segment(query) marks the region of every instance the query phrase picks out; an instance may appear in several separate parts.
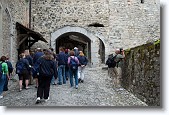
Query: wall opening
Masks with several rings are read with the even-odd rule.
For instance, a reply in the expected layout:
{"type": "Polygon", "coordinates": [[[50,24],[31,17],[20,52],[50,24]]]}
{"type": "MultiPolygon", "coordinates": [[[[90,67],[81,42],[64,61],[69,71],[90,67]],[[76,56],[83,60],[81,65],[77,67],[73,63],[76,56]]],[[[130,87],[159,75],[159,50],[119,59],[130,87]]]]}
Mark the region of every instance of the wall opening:
{"type": "Polygon", "coordinates": [[[144,0],[141,0],[142,5],[144,2],[144,0]]]}
{"type": "Polygon", "coordinates": [[[100,38],[99,41],[100,41],[99,50],[99,54],[101,59],[101,63],[104,64],[105,62],[105,47],[103,42],[100,38]]]}
{"type": "Polygon", "coordinates": [[[88,27],[104,27],[104,25],[99,23],[91,23],[93,24],[89,24],[88,27]]]}
{"type": "Polygon", "coordinates": [[[55,46],[56,54],[60,53],[59,52],[59,47],[62,46],[66,48],[71,50],[75,48],[73,47],[76,47],[80,50],[78,51],[83,51],[86,57],[88,58],[90,64],[91,60],[91,40],[87,37],[84,35],[80,33],[74,32],[69,32],[64,34],[63,34],[56,39],[56,48],[55,46]]]}
{"type": "Polygon", "coordinates": [[[85,29],[80,27],[76,27],[66,26],[52,33],[51,32],[50,46],[55,49],[55,50],[58,55],[59,51],[59,47],[62,46],[66,47],[64,48],[74,49],[74,47],[77,47],[84,52],[87,57],[89,61],[88,65],[90,66],[88,67],[97,67],[101,65],[99,64],[105,63],[105,56],[108,51],[108,48],[106,44],[105,45],[104,37],[100,35],[95,35],[91,32],[85,29]]]}

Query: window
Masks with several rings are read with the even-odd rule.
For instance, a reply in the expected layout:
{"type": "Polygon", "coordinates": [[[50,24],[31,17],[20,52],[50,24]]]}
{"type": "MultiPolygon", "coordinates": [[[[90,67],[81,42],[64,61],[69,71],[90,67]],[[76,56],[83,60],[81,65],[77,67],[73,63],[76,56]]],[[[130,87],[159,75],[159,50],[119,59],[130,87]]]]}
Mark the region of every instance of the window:
{"type": "Polygon", "coordinates": [[[142,5],[144,2],[144,0],[141,0],[142,5]]]}

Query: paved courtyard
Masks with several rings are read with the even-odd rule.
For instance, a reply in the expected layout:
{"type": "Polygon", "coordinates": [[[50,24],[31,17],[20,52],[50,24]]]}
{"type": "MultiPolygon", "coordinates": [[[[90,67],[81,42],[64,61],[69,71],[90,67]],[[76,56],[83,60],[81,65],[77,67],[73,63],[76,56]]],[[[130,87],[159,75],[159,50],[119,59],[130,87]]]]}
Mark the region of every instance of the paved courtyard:
{"type": "MultiPolygon", "coordinates": [[[[129,92],[122,88],[118,89],[113,88],[112,80],[107,74],[107,70],[102,70],[101,66],[98,68],[86,68],[85,75],[85,79],[84,83],[80,83],[78,89],[72,88],[71,89],[70,84],[67,80],[67,84],[61,85],[51,85],[50,92],[50,98],[51,99],[46,102],[45,101],[39,104],[35,104],[36,98],[37,88],[36,90],[35,85],[30,85],[30,89],[26,90],[25,89],[20,92],[19,91],[18,81],[14,80],[10,80],[9,83],[9,91],[8,91],[4,93],[4,98],[0,100],[0,106],[147,106],[146,104],[129,92]]],[[[18,77],[14,77],[15,80],[18,77]]]]}

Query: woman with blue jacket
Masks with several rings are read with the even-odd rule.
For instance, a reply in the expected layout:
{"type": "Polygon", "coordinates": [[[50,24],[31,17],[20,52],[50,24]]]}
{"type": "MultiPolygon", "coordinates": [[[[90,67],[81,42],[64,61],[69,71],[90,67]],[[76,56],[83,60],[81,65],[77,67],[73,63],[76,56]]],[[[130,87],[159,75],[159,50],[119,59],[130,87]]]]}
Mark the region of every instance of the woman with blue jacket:
{"type": "Polygon", "coordinates": [[[36,69],[38,69],[38,82],[39,86],[38,84],[37,97],[36,104],[40,103],[42,98],[46,99],[45,100],[45,101],[49,100],[49,99],[50,83],[53,76],[56,78],[57,76],[56,64],[54,60],[54,58],[51,52],[52,51],[46,50],[45,53],[45,55],[39,58],[37,62],[37,64],[40,66],[36,69]]]}

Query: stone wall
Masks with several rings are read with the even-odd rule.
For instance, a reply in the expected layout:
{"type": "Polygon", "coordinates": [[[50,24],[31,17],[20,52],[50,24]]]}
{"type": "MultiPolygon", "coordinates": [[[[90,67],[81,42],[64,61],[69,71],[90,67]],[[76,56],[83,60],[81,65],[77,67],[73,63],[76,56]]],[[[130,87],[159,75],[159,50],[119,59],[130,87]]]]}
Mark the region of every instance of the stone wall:
{"type": "Polygon", "coordinates": [[[126,51],[126,59],[123,68],[122,82],[122,86],[131,92],[143,101],[147,103],[150,106],[159,106],[161,105],[160,101],[161,96],[160,95],[160,87],[161,89],[160,82],[161,82],[160,77],[160,45],[159,41],[158,41],[154,43],[144,44],[144,45],[133,48],[129,49],[131,50],[126,51]]]}
{"type": "Polygon", "coordinates": [[[17,49],[18,45],[17,35],[16,26],[16,22],[18,22],[26,26],[27,26],[28,22],[27,16],[28,2],[25,1],[27,0],[1,0],[0,2],[1,10],[0,14],[2,18],[1,20],[0,18],[1,34],[0,41],[3,41],[0,44],[0,56],[4,55],[9,56],[13,64],[17,61],[18,55],[17,49]]]}
{"type": "MultiPolygon", "coordinates": [[[[105,58],[117,48],[122,47],[125,49],[143,44],[147,41],[152,41],[157,40],[160,36],[160,0],[145,0],[144,3],[141,3],[141,0],[32,0],[32,19],[31,24],[33,29],[39,32],[50,42],[51,34],[60,29],[68,26],[75,27],[83,28],[102,40],[107,49],[105,54],[105,58]],[[88,25],[98,23],[103,25],[103,27],[93,27],[88,25]]],[[[93,55],[98,55],[98,51],[96,54],[93,55]]],[[[101,60],[100,58],[96,60],[101,60]]],[[[97,56],[98,58],[101,56],[97,56]]],[[[92,39],[94,38],[89,38],[92,39]]]]}

